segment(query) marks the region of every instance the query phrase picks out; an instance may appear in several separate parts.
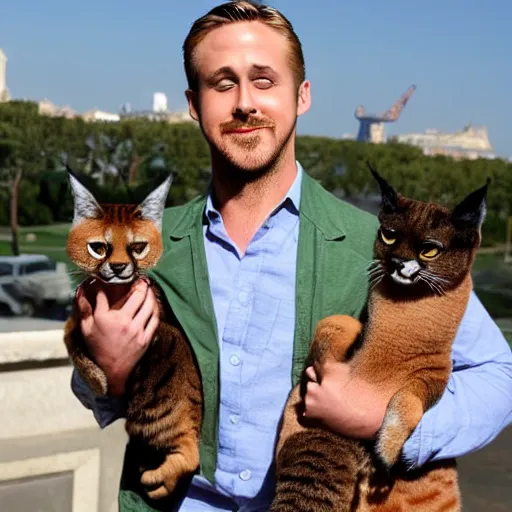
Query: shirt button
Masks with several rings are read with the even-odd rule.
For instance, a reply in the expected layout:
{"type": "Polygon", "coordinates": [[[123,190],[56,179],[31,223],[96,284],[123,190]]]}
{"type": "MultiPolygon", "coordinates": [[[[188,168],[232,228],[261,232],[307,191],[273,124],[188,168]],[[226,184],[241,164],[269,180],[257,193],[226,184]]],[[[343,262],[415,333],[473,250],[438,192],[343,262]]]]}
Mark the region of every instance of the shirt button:
{"type": "Polygon", "coordinates": [[[252,474],[250,470],[246,469],[242,471],[241,471],[239,475],[240,479],[247,481],[252,477],[252,474]]]}
{"type": "Polygon", "coordinates": [[[238,424],[239,422],[239,416],[235,415],[236,414],[231,414],[230,416],[229,414],[229,419],[232,424],[238,424]]]}
{"type": "Polygon", "coordinates": [[[238,299],[241,304],[246,305],[248,301],[249,297],[249,295],[247,292],[243,291],[244,292],[240,292],[238,296],[238,299]]]}
{"type": "Polygon", "coordinates": [[[240,360],[238,356],[236,355],[232,355],[230,358],[230,363],[234,366],[238,366],[240,364],[240,360]]]}

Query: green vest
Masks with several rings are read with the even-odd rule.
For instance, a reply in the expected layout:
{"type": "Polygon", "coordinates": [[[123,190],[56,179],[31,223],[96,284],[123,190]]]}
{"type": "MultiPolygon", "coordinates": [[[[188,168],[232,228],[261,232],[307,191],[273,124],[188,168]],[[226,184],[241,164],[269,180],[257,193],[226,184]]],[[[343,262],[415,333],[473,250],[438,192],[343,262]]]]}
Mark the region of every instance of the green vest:
{"type": "MultiPolygon", "coordinates": [[[[372,258],[374,241],[378,223],[375,217],[339,200],[304,173],[302,183],[296,281],[296,316],[294,338],[293,364],[290,387],[298,382],[316,324],[322,318],[332,314],[344,314],[359,318],[364,309],[367,298],[367,268],[372,258]]],[[[197,359],[202,377],[204,401],[204,415],[200,448],[200,473],[213,484],[217,453],[219,388],[219,353],[216,323],[208,276],[203,234],[203,216],[206,200],[203,196],[182,206],[166,209],[163,222],[164,255],[151,275],[161,287],[177,319],[188,336],[197,359]]],[[[119,512],[146,512],[165,509],[164,502],[147,504],[134,479],[127,477],[128,473],[138,474],[130,465],[130,457],[127,450],[119,498],[119,512]]]]}

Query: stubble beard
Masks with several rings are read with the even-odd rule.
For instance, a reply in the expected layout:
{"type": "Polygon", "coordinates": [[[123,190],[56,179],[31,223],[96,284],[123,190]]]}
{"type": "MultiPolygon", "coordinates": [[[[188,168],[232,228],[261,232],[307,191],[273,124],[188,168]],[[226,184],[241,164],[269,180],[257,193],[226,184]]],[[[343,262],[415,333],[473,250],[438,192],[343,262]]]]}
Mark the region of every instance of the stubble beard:
{"type": "MultiPolygon", "coordinates": [[[[288,145],[295,131],[296,120],[283,138],[278,140],[273,151],[262,154],[257,158],[249,154],[245,162],[233,155],[227,146],[217,144],[203,132],[210,147],[212,158],[216,165],[215,171],[231,181],[238,182],[239,184],[250,183],[268,178],[278,167],[288,147],[288,145]]],[[[236,145],[241,150],[250,153],[258,150],[258,147],[261,142],[261,136],[257,131],[254,135],[236,136],[232,136],[232,144],[236,145]]]]}

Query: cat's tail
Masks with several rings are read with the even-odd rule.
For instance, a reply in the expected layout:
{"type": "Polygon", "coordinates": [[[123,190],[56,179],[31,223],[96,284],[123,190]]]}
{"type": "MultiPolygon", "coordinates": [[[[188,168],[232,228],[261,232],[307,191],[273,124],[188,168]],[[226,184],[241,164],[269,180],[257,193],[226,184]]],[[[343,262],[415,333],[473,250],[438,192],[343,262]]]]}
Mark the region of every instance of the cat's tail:
{"type": "Polygon", "coordinates": [[[366,481],[369,470],[369,458],[364,447],[359,441],[348,439],[320,428],[314,427],[295,433],[285,441],[276,458],[277,483],[275,497],[268,512],[351,512],[356,510],[359,502],[359,489],[361,482],[366,481]]]}

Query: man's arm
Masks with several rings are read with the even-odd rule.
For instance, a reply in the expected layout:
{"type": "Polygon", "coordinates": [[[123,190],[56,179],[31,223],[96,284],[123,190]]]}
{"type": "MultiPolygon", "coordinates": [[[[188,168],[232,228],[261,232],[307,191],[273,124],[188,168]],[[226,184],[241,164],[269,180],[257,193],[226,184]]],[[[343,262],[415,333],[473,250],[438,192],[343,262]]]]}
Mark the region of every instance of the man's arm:
{"type": "Polygon", "coordinates": [[[82,404],[83,406],[92,411],[97,422],[102,429],[119,419],[125,417],[126,413],[126,404],[123,397],[115,396],[100,396],[95,394],[83,380],[75,367],[72,374],[71,387],[72,391],[82,404]]]}
{"type": "Polygon", "coordinates": [[[96,307],[94,311],[83,289],[78,289],[76,306],[81,317],[80,328],[92,358],[105,373],[109,384],[109,391],[107,396],[96,395],[83,380],[77,370],[74,368],[71,384],[72,391],[84,406],[92,411],[97,421],[102,428],[126,414],[126,404],[123,397],[125,383],[129,375],[146,350],[159,324],[159,308],[154,293],[145,281],[139,280],[127,295],[118,299],[118,303],[111,308],[105,293],[109,288],[99,290],[96,297],[96,307]]]}
{"type": "Polygon", "coordinates": [[[452,348],[453,370],[446,390],[438,403],[426,412],[415,430],[405,444],[403,450],[403,458],[411,468],[420,466],[429,461],[461,456],[481,448],[489,443],[508,425],[512,422],[512,353],[500,330],[480,302],[473,292],[452,348]]]}
{"type": "MultiPolygon", "coordinates": [[[[420,466],[429,461],[460,456],[481,448],[492,441],[512,420],[512,353],[499,329],[473,292],[452,348],[453,369],[447,388],[438,403],[425,413],[417,427],[404,445],[402,457],[411,468],[420,466]]],[[[383,390],[352,375],[348,363],[332,363],[324,364],[322,382],[318,384],[314,368],[310,367],[306,371],[311,380],[307,384],[304,417],[319,420],[330,430],[351,437],[366,439],[373,439],[381,426],[390,398],[383,390]]]]}

